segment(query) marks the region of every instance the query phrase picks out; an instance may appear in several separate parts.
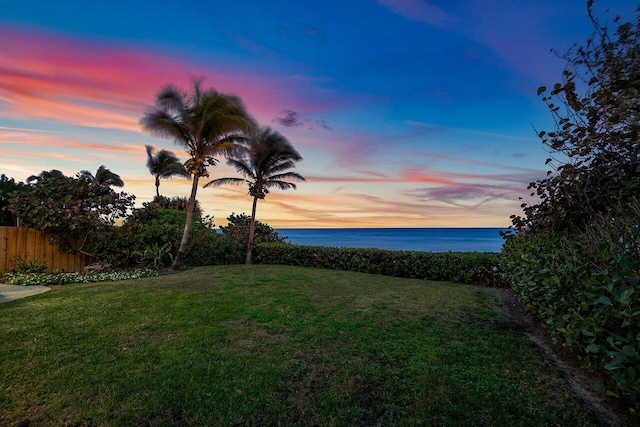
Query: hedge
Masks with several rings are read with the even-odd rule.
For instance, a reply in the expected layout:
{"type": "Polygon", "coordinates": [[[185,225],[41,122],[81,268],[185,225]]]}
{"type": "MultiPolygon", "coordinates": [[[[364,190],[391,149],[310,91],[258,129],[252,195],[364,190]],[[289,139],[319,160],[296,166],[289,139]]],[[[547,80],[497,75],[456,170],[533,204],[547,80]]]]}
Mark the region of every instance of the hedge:
{"type": "Polygon", "coordinates": [[[422,252],[351,248],[339,248],[315,246],[307,246],[277,243],[263,243],[256,246],[255,262],[266,264],[278,264],[342,270],[428,280],[450,281],[496,287],[505,286],[498,264],[499,253],[486,252],[422,252]]]}
{"type": "Polygon", "coordinates": [[[514,295],[525,304],[527,309],[541,319],[547,330],[555,341],[576,354],[586,368],[608,372],[604,382],[594,385],[602,394],[626,399],[632,412],[640,409],[640,232],[630,226],[625,232],[633,236],[604,239],[592,232],[584,235],[556,234],[522,235],[510,237],[503,249],[502,266],[506,279],[513,283],[514,295]]]}

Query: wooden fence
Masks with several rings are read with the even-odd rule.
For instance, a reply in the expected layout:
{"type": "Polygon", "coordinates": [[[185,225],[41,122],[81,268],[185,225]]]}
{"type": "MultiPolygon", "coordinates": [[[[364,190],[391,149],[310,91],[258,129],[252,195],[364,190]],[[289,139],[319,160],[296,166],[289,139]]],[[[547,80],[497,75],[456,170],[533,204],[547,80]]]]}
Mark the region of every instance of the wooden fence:
{"type": "Polygon", "coordinates": [[[96,262],[95,258],[82,254],[74,254],[61,251],[57,242],[52,242],[52,239],[43,232],[39,230],[20,227],[0,227],[0,272],[5,273],[13,270],[16,266],[16,256],[25,261],[45,260],[48,272],[61,271],[67,272],[80,271],[87,265],[96,262]]]}

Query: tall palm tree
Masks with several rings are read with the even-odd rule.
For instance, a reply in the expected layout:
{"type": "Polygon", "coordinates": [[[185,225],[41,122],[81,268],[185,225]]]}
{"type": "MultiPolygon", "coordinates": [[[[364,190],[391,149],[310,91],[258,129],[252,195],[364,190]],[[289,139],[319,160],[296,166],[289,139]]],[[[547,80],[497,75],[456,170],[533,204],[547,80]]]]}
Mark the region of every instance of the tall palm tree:
{"type": "Polygon", "coordinates": [[[80,171],[79,174],[80,178],[83,178],[101,185],[105,185],[111,187],[123,187],[124,183],[120,176],[107,168],[103,165],[101,165],[96,172],[95,177],[90,171],[84,170],[80,171]]]}
{"type": "Polygon", "coordinates": [[[295,167],[295,162],[302,160],[300,155],[283,135],[269,127],[263,127],[251,138],[247,157],[239,159],[229,159],[228,163],[247,178],[222,178],[210,181],[203,187],[216,186],[227,184],[248,184],[249,190],[248,194],[253,197],[253,201],[248,240],[246,259],[246,265],[251,263],[255,225],[257,201],[265,198],[271,188],[275,187],[284,190],[291,188],[296,189],[296,185],[285,180],[305,181],[304,177],[295,172],[287,171],[295,167]]]}
{"type": "Polygon", "coordinates": [[[207,167],[215,165],[215,156],[232,154],[240,149],[240,144],[255,125],[241,99],[236,96],[220,93],[212,89],[202,90],[201,86],[202,78],[194,81],[193,93],[188,94],[171,83],[160,90],[156,97],[155,105],[146,111],[140,122],[144,129],[152,134],[170,139],[185,149],[190,158],[185,162],[185,168],[193,176],[191,193],[189,199],[183,236],[172,266],[174,269],[178,267],[187,245],[192,223],[198,185],[200,177],[208,177],[207,167]]]}
{"type": "Polygon", "coordinates": [[[151,145],[145,145],[148,158],[146,165],[150,172],[155,178],[156,196],[160,197],[159,189],[160,183],[160,179],[165,178],[171,178],[177,176],[188,177],[191,175],[187,171],[184,166],[174,154],[173,152],[163,149],[154,154],[155,150],[151,145]]]}

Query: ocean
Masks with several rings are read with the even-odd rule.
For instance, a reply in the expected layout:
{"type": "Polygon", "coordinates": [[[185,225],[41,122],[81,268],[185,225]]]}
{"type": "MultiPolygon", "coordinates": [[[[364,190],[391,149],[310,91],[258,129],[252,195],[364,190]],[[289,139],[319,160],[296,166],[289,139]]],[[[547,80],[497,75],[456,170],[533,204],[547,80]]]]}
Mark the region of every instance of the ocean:
{"type": "Polygon", "coordinates": [[[503,228],[324,228],[322,229],[275,229],[279,234],[286,238],[287,242],[294,244],[316,246],[366,248],[374,248],[388,250],[423,251],[440,252],[457,251],[500,252],[503,242],[499,232],[507,229],[503,228]]]}

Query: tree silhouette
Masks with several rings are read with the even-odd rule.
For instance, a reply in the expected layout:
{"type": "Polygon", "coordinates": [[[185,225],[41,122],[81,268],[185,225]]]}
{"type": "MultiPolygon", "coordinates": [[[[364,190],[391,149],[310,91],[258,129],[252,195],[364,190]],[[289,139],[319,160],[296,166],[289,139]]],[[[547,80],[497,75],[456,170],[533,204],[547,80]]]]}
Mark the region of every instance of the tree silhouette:
{"type": "Polygon", "coordinates": [[[174,259],[172,267],[177,268],[186,249],[191,228],[198,186],[200,177],[208,177],[207,167],[215,165],[216,156],[228,155],[241,149],[240,143],[246,139],[246,134],[252,130],[254,123],[240,98],[236,96],[220,93],[213,89],[201,90],[201,79],[194,81],[193,92],[188,94],[171,83],[160,90],[156,97],[155,105],[146,111],[140,122],[144,129],[154,135],[170,139],[185,149],[190,158],[185,164],[186,169],[193,177],[183,236],[177,253],[174,259]]]}
{"type": "Polygon", "coordinates": [[[156,152],[155,148],[150,145],[145,145],[148,158],[146,165],[150,173],[155,177],[156,197],[160,196],[159,190],[160,180],[164,178],[168,179],[179,176],[186,177],[191,176],[184,166],[174,154],[174,153],[164,149],[156,152]]]}
{"type": "Polygon", "coordinates": [[[222,178],[211,181],[204,186],[218,186],[226,184],[240,184],[247,183],[249,188],[248,194],[253,197],[253,201],[246,255],[246,264],[250,264],[253,246],[257,200],[265,198],[271,188],[279,188],[283,190],[291,188],[296,189],[296,185],[286,180],[305,181],[304,176],[288,170],[295,167],[295,162],[302,160],[300,155],[283,135],[269,127],[263,127],[251,138],[247,157],[240,159],[229,159],[228,163],[247,178],[222,178]]]}
{"type": "Polygon", "coordinates": [[[95,176],[87,170],[83,170],[79,172],[78,176],[101,185],[105,185],[111,187],[123,187],[124,183],[120,176],[107,168],[103,165],[101,165],[96,172],[95,176]]]}

